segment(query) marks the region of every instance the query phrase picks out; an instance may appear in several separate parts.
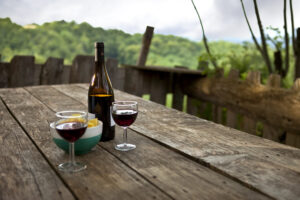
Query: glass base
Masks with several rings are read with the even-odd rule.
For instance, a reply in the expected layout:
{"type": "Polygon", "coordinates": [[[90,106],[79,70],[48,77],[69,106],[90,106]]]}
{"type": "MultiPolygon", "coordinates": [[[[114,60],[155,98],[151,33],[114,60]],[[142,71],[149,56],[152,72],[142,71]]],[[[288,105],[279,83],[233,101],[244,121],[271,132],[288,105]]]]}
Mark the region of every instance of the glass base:
{"type": "Polygon", "coordinates": [[[119,144],[115,146],[115,149],[121,151],[128,151],[132,150],[136,148],[136,145],[132,144],[124,143],[120,144],[119,144]]]}
{"type": "Polygon", "coordinates": [[[72,173],[81,171],[87,168],[87,166],[85,164],[77,162],[73,163],[67,162],[68,163],[63,163],[58,166],[58,169],[65,172],[69,172],[72,173]]]}

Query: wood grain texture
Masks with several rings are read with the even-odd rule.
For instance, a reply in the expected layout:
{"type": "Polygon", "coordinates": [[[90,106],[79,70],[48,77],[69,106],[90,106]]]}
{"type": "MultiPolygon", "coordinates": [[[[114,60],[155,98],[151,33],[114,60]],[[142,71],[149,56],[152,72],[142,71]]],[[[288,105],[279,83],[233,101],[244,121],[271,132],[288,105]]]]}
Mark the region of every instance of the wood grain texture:
{"type": "Polygon", "coordinates": [[[71,67],[73,66],[69,65],[64,65],[62,69],[62,79],[61,84],[65,84],[70,83],[70,75],[71,67]]]}
{"type": "MultiPolygon", "coordinates": [[[[236,112],[235,112],[229,108],[227,108],[226,117],[226,126],[228,126],[232,128],[237,128],[238,117],[238,113],[236,112]]],[[[239,78],[239,71],[235,69],[231,69],[231,71],[229,73],[227,78],[231,80],[238,80],[239,78]]]]}
{"type": "MultiPolygon", "coordinates": [[[[257,124],[256,120],[247,116],[244,116],[243,118],[243,122],[242,126],[243,131],[244,131],[251,134],[256,135],[256,124],[257,124]]],[[[250,71],[247,75],[246,81],[251,84],[257,85],[261,84],[261,77],[260,72],[256,71],[250,71]]]]}
{"type": "Polygon", "coordinates": [[[109,58],[106,62],[106,66],[108,71],[108,74],[110,78],[113,88],[116,88],[120,90],[124,91],[125,75],[125,69],[123,68],[119,68],[118,65],[118,61],[117,59],[113,59],[109,58]]]}
{"type": "MultiPolygon", "coordinates": [[[[274,141],[280,142],[280,139],[284,133],[284,131],[280,129],[273,127],[269,125],[264,125],[263,130],[263,137],[269,139],[273,140],[274,141]]],[[[267,85],[268,87],[273,88],[280,88],[281,79],[280,75],[276,74],[271,74],[268,78],[267,85]]]]}
{"type": "MultiPolygon", "coordinates": [[[[114,150],[114,145],[121,142],[122,138],[122,130],[118,127],[116,131],[116,137],[115,141],[100,143],[101,146],[124,162],[129,166],[156,185],[175,199],[229,199],[265,199],[267,197],[253,191],[205,167],[195,162],[144,137],[132,131],[129,131],[129,141],[137,145],[137,149],[130,152],[119,152],[114,150]],[[207,188],[204,190],[199,190],[199,188],[207,188]]],[[[84,93],[86,89],[74,90],[75,86],[53,86],[57,89],[71,97],[73,96],[77,96],[77,100],[86,106],[86,97],[76,93],[84,93]]],[[[116,96],[116,100],[123,100],[122,96],[116,96]]],[[[52,105],[54,109],[59,106],[58,102],[56,107],[52,105]]],[[[130,98],[126,100],[132,100],[130,98]]]]}
{"type": "Polygon", "coordinates": [[[116,96],[120,95],[124,98],[137,100],[139,103],[139,119],[132,125],[132,129],[146,136],[165,144],[206,164],[212,168],[242,182],[250,187],[254,187],[275,198],[282,199],[297,199],[300,192],[296,186],[300,180],[300,167],[300,150],[295,148],[280,144],[254,136],[207,121],[192,116],[172,109],[168,109],[163,106],[120,92],[116,91],[116,96]]]}
{"type": "Polygon", "coordinates": [[[131,68],[124,68],[125,72],[124,84],[124,91],[138,96],[142,96],[143,84],[143,79],[142,72],[138,70],[131,68]]]}
{"type": "MultiPolygon", "coordinates": [[[[141,177],[113,156],[99,147],[96,147],[95,151],[89,153],[83,156],[77,156],[76,159],[87,164],[88,169],[75,175],[58,172],[78,199],[118,199],[122,196],[122,199],[170,199],[169,197],[141,177]]],[[[65,96],[53,88],[45,86],[26,88],[26,90],[20,88],[12,90],[1,91],[0,95],[4,100],[13,113],[40,150],[48,159],[55,169],[60,162],[66,161],[69,156],[53,144],[49,130],[49,123],[46,121],[53,121],[54,111],[48,108],[54,106],[54,104],[48,104],[49,97],[45,97],[41,92],[41,88],[45,90],[49,89],[47,94],[54,97],[56,102],[59,96],[65,96]],[[38,99],[44,100],[46,103],[41,103],[38,99]],[[33,96],[25,90],[32,92],[33,96]]],[[[56,111],[66,109],[64,104],[60,107],[56,107],[56,111]]]]}
{"type": "MultiPolygon", "coordinates": [[[[298,186],[300,183],[300,150],[236,130],[177,111],[173,109],[169,109],[163,106],[126,93],[115,90],[116,97],[120,96],[124,99],[134,100],[139,102],[139,116],[137,120],[130,128],[150,138],[193,158],[197,161],[242,183],[251,188],[255,188],[268,195],[276,199],[298,199],[300,192],[298,186]]],[[[66,94],[68,86],[60,86],[64,91],[66,94]]],[[[81,84],[80,87],[87,89],[88,85],[81,84]]],[[[69,95],[76,95],[76,94],[69,90],[69,95]]],[[[80,99],[83,103],[86,99],[80,99]]]]}
{"type": "Polygon", "coordinates": [[[9,87],[16,87],[34,85],[38,85],[40,81],[39,78],[40,78],[38,73],[40,72],[39,68],[35,66],[34,61],[34,57],[32,56],[14,56],[11,62],[9,69],[9,87]],[[35,74],[38,74],[38,77],[35,76],[35,74]]]}
{"type": "Polygon", "coordinates": [[[64,66],[63,65],[64,59],[58,58],[49,57],[44,65],[42,65],[41,78],[40,77],[41,85],[56,84],[61,84],[63,79],[62,74],[63,76],[63,70],[64,66]]]}
{"type": "Polygon", "coordinates": [[[187,99],[187,113],[189,113],[189,114],[197,116],[198,114],[198,112],[197,99],[195,99],[191,97],[188,96],[187,99]]]}
{"type": "Polygon", "coordinates": [[[219,106],[213,104],[212,107],[213,112],[212,115],[213,121],[216,123],[222,124],[222,118],[223,112],[223,108],[219,106]]]}
{"type": "Polygon", "coordinates": [[[70,71],[70,83],[89,83],[91,79],[92,75],[94,71],[94,56],[78,55],[74,58],[70,71]]]}
{"type": "Polygon", "coordinates": [[[138,66],[145,66],[147,59],[148,53],[150,49],[151,42],[154,30],[154,27],[148,26],[147,25],[146,30],[143,36],[142,45],[137,63],[138,66]]]}
{"type": "Polygon", "coordinates": [[[184,110],[183,109],[183,106],[184,94],[181,87],[181,74],[174,74],[172,83],[173,81],[172,87],[173,85],[172,91],[173,95],[172,108],[176,109],[180,111],[184,110]]]}
{"type": "Polygon", "coordinates": [[[0,125],[1,129],[0,138],[0,167],[1,171],[0,176],[0,199],[4,200],[19,199],[74,199],[74,197],[61,180],[56,174],[54,170],[50,167],[45,159],[11,115],[3,103],[0,97],[0,125]]]}
{"type": "Polygon", "coordinates": [[[201,165],[173,151],[162,146],[161,145],[142,136],[133,131],[129,130],[128,135],[128,140],[129,142],[137,145],[137,149],[129,153],[118,152],[114,150],[114,144],[122,142],[122,131],[118,126],[116,133],[115,141],[101,144],[105,149],[116,156],[121,160],[126,163],[156,185],[166,192],[175,199],[258,199],[269,199],[268,197],[253,191],[232,180],[217,173],[204,166],[201,165]]]}
{"type": "MultiPolygon", "coordinates": [[[[286,139],[285,143],[292,146],[300,148],[300,131],[294,133],[292,132],[287,132],[286,135],[286,139]]],[[[293,87],[293,91],[299,93],[300,91],[300,78],[296,78],[298,79],[294,82],[292,89],[293,87]]],[[[300,34],[299,37],[300,39],[300,34]]]]}
{"type": "Polygon", "coordinates": [[[10,63],[2,62],[0,62],[0,88],[4,88],[10,86],[8,85],[9,75],[9,71],[10,63]]]}
{"type": "Polygon", "coordinates": [[[150,100],[161,104],[164,105],[166,104],[166,97],[168,89],[169,84],[170,82],[169,78],[170,78],[169,74],[165,73],[153,73],[151,77],[150,94],[150,100]]]}

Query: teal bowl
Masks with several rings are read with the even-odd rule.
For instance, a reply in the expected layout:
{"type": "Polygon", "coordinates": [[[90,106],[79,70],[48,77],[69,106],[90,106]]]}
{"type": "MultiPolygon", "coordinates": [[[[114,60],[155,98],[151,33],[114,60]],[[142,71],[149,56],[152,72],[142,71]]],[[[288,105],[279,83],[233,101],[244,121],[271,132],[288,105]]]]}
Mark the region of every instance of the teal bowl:
{"type": "MultiPolygon", "coordinates": [[[[98,126],[94,127],[87,128],[85,133],[84,134],[80,139],[75,142],[75,153],[76,155],[80,155],[85,154],[89,152],[97,145],[101,138],[103,125],[101,121],[98,121],[98,126]]],[[[54,123],[50,123],[50,129],[54,143],[60,148],[66,152],[69,153],[69,144],[70,143],[65,140],[56,132],[54,123]]]]}

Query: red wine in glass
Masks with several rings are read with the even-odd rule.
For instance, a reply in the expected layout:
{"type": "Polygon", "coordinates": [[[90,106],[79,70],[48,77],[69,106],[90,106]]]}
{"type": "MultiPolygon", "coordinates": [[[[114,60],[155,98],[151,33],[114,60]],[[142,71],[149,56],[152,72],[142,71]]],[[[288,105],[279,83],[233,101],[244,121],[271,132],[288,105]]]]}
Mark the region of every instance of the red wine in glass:
{"type": "Polygon", "coordinates": [[[56,130],[61,137],[62,137],[69,142],[74,142],[76,141],[84,134],[88,124],[80,122],[73,121],[75,122],[68,122],[59,124],[56,126],[56,130]]]}
{"type": "Polygon", "coordinates": [[[67,141],[69,142],[69,162],[66,162],[58,165],[58,169],[65,172],[69,172],[71,173],[78,172],[82,170],[86,169],[86,165],[82,163],[78,162],[75,161],[75,146],[74,148],[75,143],[85,132],[86,131],[88,122],[87,121],[87,113],[83,111],[67,110],[65,111],[61,111],[56,113],[57,120],[55,123],[55,128],[58,134],[67,141]]]}
{"type": "Polygon", "coordinates": [[[136,148],[136,145],[128,143],[127,142],[127,128],[131,125],[133,124],[137,117],[138,111],[138,103],[135,101],[118,101],[112,103],[112,114],[113,118],[117,125],[121,126],[122,127],[124,131],[123,138],[123,143],[115,145],[115,149],[121,151],[128,151],[132,150],[136,148]]]}
{"type": "Polygon", "coordinates": [[[137,117],[137,113],[139,112],[132,110],[115,110],[112,114],[114,120],[119,126],[126,127],[130,126],[136,119],[137,117]]]}

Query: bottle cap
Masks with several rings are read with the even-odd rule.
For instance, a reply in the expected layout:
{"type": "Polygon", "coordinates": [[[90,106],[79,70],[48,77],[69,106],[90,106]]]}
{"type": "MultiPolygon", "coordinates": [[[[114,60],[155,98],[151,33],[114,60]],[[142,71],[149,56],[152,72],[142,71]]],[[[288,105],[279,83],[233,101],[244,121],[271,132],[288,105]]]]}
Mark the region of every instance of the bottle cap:
{"type": "Polygon", "coordinates": [[[95,42],[95,48],[104,48],[104,43],[102,42],[95,42]]]}

